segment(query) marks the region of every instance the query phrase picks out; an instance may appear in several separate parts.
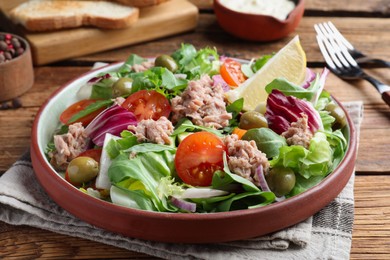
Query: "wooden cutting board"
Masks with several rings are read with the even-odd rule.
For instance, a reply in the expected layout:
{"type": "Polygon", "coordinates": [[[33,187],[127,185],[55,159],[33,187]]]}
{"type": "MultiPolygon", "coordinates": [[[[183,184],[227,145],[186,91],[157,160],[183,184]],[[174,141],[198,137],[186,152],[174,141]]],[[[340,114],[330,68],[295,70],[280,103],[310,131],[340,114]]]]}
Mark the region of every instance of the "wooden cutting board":
{"type": "Polygon", "coordinates": [[[0,19],[1,27],[5,27],[7,31],[24,36],[29,41],[32,51],[33,61],[35,65],[42,65],[70,58],[116,48],[145,41],[176,34],[196,28],[198,17],[198,8],[194,5],[186,0],[171,0],[156,6],[144,8],[140,9],[140,18],[132,27],[118,30],[106,30],[86,27],[56,31],[52,32],[36,33],[29,32],[20,26],[12,23],[7,17],[7,11],[18,3],[25,1],[17,0],[10,5],[10,1],[0,1],[0,19]]]}

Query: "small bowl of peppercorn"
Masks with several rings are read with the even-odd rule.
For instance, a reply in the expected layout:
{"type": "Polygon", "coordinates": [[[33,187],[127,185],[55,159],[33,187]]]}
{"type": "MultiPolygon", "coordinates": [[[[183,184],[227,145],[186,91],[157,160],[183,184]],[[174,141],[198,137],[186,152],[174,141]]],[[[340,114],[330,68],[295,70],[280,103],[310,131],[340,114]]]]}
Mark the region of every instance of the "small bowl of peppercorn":
{"type": "Polygon", "coordinates": [[[0,32],[0,102],[4,104],[8,102],[14,100],[27,91],[32,87],[34,81],[34,77],[31,52],[29,44],[26,40],[19,36],[9,33],[0,32]]]}

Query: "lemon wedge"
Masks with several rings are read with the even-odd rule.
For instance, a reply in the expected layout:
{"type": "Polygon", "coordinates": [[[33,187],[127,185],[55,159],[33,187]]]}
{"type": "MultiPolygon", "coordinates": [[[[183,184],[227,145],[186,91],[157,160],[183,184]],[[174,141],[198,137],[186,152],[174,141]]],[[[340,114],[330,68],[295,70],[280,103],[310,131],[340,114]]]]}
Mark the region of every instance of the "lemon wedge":
{"type": "Polygon", "coordinates": [[[228,101],[231,103],[240,98],[244,98],[244,106],[243,108],[245,111],[254,110],[259,106],[264,106],[268,95],[265,90],[265,88],[270,82],[279,77],[284,78],[290,82],[299,85],[304,81],[306,72],[306,55],[299,41],[299,36],[295,36],[290,42],[281,49],[259,70],[252,76],[235,89],[229,91],[225,94],[228,101]]]}

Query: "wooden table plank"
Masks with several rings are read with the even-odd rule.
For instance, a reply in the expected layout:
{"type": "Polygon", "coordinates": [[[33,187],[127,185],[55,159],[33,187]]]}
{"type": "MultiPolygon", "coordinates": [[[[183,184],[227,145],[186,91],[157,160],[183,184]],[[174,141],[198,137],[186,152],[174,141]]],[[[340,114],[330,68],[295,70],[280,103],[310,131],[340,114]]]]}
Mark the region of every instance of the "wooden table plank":
{"type": "Polygon", "coordinates": [[[249,42],[238,39],[224,32],[218,24],[214,14],[201,14],[196,29],[192,32],[169,37],[150,42],[128,46],[117,50],[107,51],[81,57],[71,60],[83,64],[87,62],[104,61],[111,62],[124,60],[131,53],[136,53],[143,56],[156,56],[163,53],[170,53],[179,48],[181,43],[186,42],[191,42],[195,47],[200,48],[207,46],[216,47],[219,53],[245,59],[249,59],[278,51],[295,35],[299,35],[303,49],[305,50],[309,65],[318,66],[324,66],[324,61],[317,45],[314,28],[314,24],[330,20],[336,25],[339,29],[357,48],[366,53],[375,57],[390,60],[390,34],[383,28],[390,28],[390,19],[372,18],[358,18],[348,17],[344,18],[336,17],[329,19],[329,17],[304,17],[295,31],[288,37],[277,41],[265,43],[249,42]]]}
{"type": "Polygon", "coordinates": [[[355,179],[354,193],[355,201],[355,215],[351,255],[351,259],[390,259],[390,253],[390,195],[389,191],[390,183],[390,176],[357,176],[355,179]]]}
{"type": "MultiPolygon", "coordinates": [[[[321,0],[305,0],[305,15],[326,12],[330,15],[344,15],[348,14],[350,15],[354,14],[375,16],[379,15],[384,16],[390,16],[389,0],[369,0],[371,1],[363,0],[346,1],[332,0],[325,1],[321,0]]],[[[188,0],[197,6],[201,10],[212,10],[213,6],[213,0],[188,0]]]]}
{"type": "MultiPolygon", "coordinates": [[[[35,69],[36,82],[31,90],[20,98],[24,108],[0,112],[0,175],[29,147],[30,131],[34,117],[39,107],[50,94],[61,85],[84,72],[88,71],[90,65],[97,61],[107,61],[111,62],[123,60],[132,52],[145,56],[154,56],[164,53],[169,53],[179,47],[182,42],[191,42],[197,47],[216,46],[221,53],[247,59],[276,51],[286,44],[296,34],[300,35],[302,45],[306,52],[309,65],[318,71],[325,65],[316,43],[313,27],[315,23],[332,20],[336,25],[356,47],[373,56],[390,60],[390,36],[386,28],[390,28],[390,20],[382,17],[389,17],[389,0],[362,0],[346,1],[332,0],[328,1],[306,0],[306,10],[305,15],[295,33],[284,39],[270,43],[255,43],[245,42],[232,37],[222,30],[211,12],[201,13],[197,29],[191,32],[131,46],[77,58],[73,60],[35,69]],[[349,13],[349,18],[340,16],[349,13]]],[[[389,129],[390,109],[384,104],[379,95],[371,85],[364,81],[346,82],[330,74],[326,88],[341,101],[363,100],[364,104],[364,118],[361,129],[361,138],[356,166],[357,174],[355,181],[355,216],[351,255],[351,259],[390,259],[390,163],[388,156],[390,152],[390,140],[389,129]]],[[[146,255],[82,239],[62,235],[26,226],[12,226],[0,222],[0,249],[0,259],[42,258],[81,259],[157,259],[146,255]]],[[[387,69],[371,69],[367,71],[389,84],[390,76],[387,69]]],[[[205,2],[210,0],[198,0],[205,2]]]]}

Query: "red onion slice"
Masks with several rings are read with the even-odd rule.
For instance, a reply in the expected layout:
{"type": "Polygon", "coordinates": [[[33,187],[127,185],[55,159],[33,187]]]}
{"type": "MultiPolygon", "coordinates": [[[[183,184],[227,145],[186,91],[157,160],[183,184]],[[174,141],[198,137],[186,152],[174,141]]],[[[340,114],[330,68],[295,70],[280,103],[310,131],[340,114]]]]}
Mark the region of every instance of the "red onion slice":
{"type": "Polygon", "coordinates": [[[196,203],[185,201],[185,200],[174,197],[171,198],[171,203],[175,206],[183,210],[191,212],[195,212],[196,210],[196,203]]]}
{"type": "Polygon", "coordinates": [[[96,145],[101,146],[103,145],[105,133],[109,133],[117,136],[124,130],[126,130],[128,125],[137,125],[137,120],[134,114],[126,109],[122,107],[115,103],[114,105],[106,109],[93,119],[91,123],[86,127],[85,132],[92,140],[96,145]]]}
{"type": "Polygon", "coordinates": [[[306,69],[306,75],[302,85],[300,86],[303,88],[308,89],[306,88],[310,87],[311,82],[316,78],[316,73],[314,73],[311,69],[307,68],[306,69]]]}
{"type": "Polygon", "coordinates": [[[222,196],[229,194],[229,192],[221,190],[208,188],[187,188],[180,196],[180,198],[184,199],[185,198],[209,198],[213,197],[222,196]]]}
{"type": "Polygon", "coordinates": [[[221,75],[214,75],[213,77],[212,75],[213,85],[213,86],[220,85],[222,86],[222,88],[224,91],[225,92],[229,91],[230,89],[229,85],[228,85],[222,77],[221,75]]]}
{"type": "Polygon", "coordinates": [[[115,136],[119,136],[122,131],[128,129],[126,128],[130,125],[136,125],[137,121],[133,113],[121,113],[117,115],[114,115],[107,120],[104,125],[100,128],[94,133],[93,132],[92,140],[96,145],[101,146],[103,145],[106,133],[109,133],[115,136]]]}
{"type": "Polygon", "coordinates": [[[264,191],[268,192],[271,191],[265,178],[264,172],[263,170],[263,166],[261,165],[259,165],[256,170],[256,174],[258,178],[261,190],[264,191]]]}

